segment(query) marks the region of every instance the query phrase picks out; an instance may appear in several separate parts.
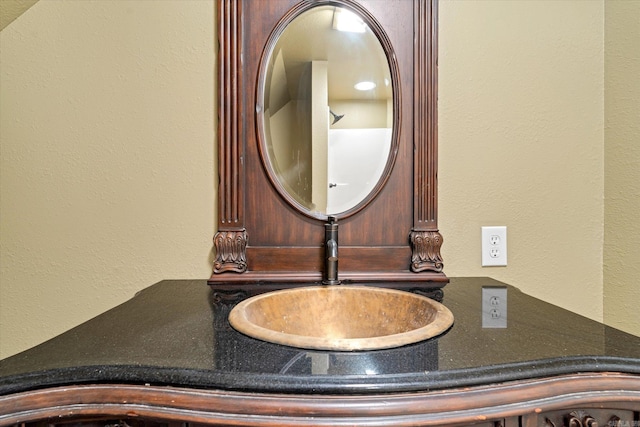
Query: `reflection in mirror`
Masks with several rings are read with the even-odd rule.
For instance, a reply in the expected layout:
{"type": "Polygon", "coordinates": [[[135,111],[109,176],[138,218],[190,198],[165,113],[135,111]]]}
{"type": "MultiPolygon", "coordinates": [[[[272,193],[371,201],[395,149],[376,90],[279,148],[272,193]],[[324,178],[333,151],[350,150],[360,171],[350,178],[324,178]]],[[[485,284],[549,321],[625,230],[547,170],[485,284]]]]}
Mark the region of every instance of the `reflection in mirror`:
{"type": "Polygon", "coordinates": [[[342,214],[361,205],[370,198],[392,164],[393,92],[389,63],[380,42],[372,30],[359,16],[345,8],[333,6],[316,6],[302,13],[290,21],[271,48],[263,75],[264,79],[264,93],[258,95],[258,104],[262,103],[263,157],[273,182],[286,199],[307,214],[314,216],[342,214]]]}

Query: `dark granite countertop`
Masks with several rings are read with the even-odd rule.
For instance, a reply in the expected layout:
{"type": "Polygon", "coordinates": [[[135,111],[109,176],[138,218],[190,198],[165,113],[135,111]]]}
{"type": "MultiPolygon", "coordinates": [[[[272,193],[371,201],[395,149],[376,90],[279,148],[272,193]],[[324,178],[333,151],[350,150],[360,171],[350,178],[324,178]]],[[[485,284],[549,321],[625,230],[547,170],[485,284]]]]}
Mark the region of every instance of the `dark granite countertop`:
{"type": "Polygon", "coordinates": [[[640,374],[640,338],[606,326],[524,294],[517,289],[487,278],[453,278],[444,289],[444,303],[455,315],[454,326],[441,336],[419,343],[394,349],[360,352],[308,351],[259,341],[245,336],[232,329],[226,320],[231,306],[214,302],[213,292],[204,280],[163,281],[143,290],[130,300],[61,335],[31,349],[0,361],[0,394],[68,384],[99,383],[131,383],[279,393],[320,393],[359,394],[443,389],[583,372],[619,372],[640,374]],[[481,296],[483,286],[506,286],[508,302],[507,328],[482,328],[481,296]]]}

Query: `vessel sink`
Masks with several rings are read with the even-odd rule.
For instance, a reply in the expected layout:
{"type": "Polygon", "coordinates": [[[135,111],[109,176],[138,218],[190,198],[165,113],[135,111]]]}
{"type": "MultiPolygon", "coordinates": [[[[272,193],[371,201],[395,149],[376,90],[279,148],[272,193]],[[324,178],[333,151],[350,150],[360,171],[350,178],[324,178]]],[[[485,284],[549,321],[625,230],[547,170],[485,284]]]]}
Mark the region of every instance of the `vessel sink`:
{"type": "Polygon", "coordinates": [[[423,296],[403,291],[374,287],[343,285],[324,286],[318,285],[271,292],[255,296],[241,302],[232,309],[229,316],[230,324],[241,333],[265,341],[299,348],[341,351],[372,350],[397,347],[421,341],[439,335],[450,327],[454,320],[451,311],[442,304],[423,296]]]}

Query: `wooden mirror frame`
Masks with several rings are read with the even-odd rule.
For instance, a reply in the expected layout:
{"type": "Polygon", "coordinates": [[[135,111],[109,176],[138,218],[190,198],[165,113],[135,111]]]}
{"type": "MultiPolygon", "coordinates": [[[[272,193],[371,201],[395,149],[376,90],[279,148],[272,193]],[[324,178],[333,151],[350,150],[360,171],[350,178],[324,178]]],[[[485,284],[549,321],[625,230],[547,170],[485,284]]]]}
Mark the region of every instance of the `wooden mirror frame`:
{"type": "MultiPolygon", "coordinates": [[[[260,99],[266,91],[267,79],[260,79],[261,75],[266,77],[266,69],[275,46],[289,25],[297,18],[307,12],[311,11],[316,7],[326,6],[333,7],[337,6],[333,0],[316,0],[312,2],[308,1],[298,3],[290,9],[273,30],[270,37],[265,46],[259,71],[256,102],[256,110],[257,118],[256,123],[259,141],[259,151],[269,179],[280,194],[294,209],[298,209],[310,217],[326,222],[329,215],[339,219],[344,219],[362,210],[380,191],[385,184],[395,163],[396,156],[398,149],[398,126],[393,126],[389,153],[381,176],[370,193],[352,207],[342,212],[329,214],[310,210],[286,190],[270,162],[267,146],[267,136],[265,132],[265,121],[264,100],[260,99]]],[[[369,15],[368,11],[357,3],[349,2],[354,9],[347,9],[358,15],[368,27],[372,37],[377,39],[381,49],[385,52],[393,91],[392,99],[394,108],[392,114],[392,122],[395,124],[399,122],[399,112],[397,106],[399,105],[400,93],[398,82],[398,67],[395,61],[396,56],[393,48],[383,29],[373,16],[369,15]]]]}
{"type": "Polygon", "coordinates": [[[324,263],[324,221],[312,218],[292,208],[274,188],[261,161],[256,111],[260,63],[272,31],[292,14],[316,5],[328,4],[366,11],[381,27],[390,41],[399,71],[397,81],[391,82],[401,94],[398,106],[394,105],[398,128],[393,130],[399,139],[395,164],[385,184],[371,201],[356,214],[339,222],[339,279],[346,283],[373,284],[384,287],[419,289],[440,288],[447,283],[440,251],[443,240],[437,225],[437,0],[268,0],[217,0],[218,68],[218,230],[214,238],[215,251],[214,270],[208,283],[220,290],[232,290],[243,284],[262,291],[321,282],[324,263]]]}

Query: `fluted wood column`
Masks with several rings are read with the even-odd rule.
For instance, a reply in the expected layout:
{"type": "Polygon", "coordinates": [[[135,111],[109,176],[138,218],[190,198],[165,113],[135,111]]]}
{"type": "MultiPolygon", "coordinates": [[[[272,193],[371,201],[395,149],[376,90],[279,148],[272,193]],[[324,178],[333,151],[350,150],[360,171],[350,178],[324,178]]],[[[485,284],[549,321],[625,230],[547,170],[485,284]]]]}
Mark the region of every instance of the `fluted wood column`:
{"type": "Polygon", "coordinates": [[[438,33],[437,22],[437,0],[421,0],[415,2],[415,20],[414,25],[416,36],[414,47],[414,148],[415,152],[414,165],[414,219],[410,239],[412,249],[411,270],[415,272],[428,271],[442,272],[443,262],[440,252],[443,239],[438,230],[437,219],[437,102],[437,37],[438,33]]]}
{"type": "Polygon", "coordinates": [[[219,167],[218,230],[214,238],[216,253],[214,264],[214,274],[228,271],[243,272],[247,270],[246,249],[248,238],[244,223],[244,171],[242,159],[244,155],[242,119],[239,115],[242,99],[241,50],[243,38],[241,20],[242,0],[218,0],[218,128],[218,163],[219,167]]]}

